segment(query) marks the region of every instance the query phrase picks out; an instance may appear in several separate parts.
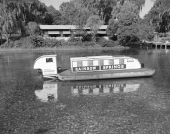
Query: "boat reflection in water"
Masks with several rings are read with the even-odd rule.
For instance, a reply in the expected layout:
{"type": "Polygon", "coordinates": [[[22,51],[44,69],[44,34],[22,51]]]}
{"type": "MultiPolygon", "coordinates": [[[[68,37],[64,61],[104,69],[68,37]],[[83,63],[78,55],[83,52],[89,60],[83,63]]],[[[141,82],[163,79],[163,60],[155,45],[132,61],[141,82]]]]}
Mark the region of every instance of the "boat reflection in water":
{"type": "Polygon", "coordinates": [[[125,93],[137,91],[140,87],[140,83],[122,83],[118,82],[110,81],[110,83],[100,83],[97,85],[92,85],[94,84],[90,85],[91,84],[87,85],[76,85],[71,87],[72,94],[75,96],[84,95],[109,95],[113,93],[125,93]]]}
{"type": "Polygon", "coordinates": [[[58,86],[57,82],[47,81],[46,80],[43,84],[43,89],[37,90],[35,90],[35,94],[40,101],[45,102],[56,102],[58,99],[58,86]]]}
{"type": "Polygon", "coordinates": [[[107,80],[101,81],[101,80],[99,81],[78,81],[72,82],[74,81],[69,82],[49,81],[44,81],[43,85],[43,89],[37,90],[35,90],[35,94],[40,101],[45,102],[56,102],[59,100],[61,100],[72,97],[85,95],[100,96],[111,95],[117,93],[126,93],[133,92],[137,91],[140,87],[142,83],[142,82],[134,80],[126,81],[121,80],[117,81],[113,80],[107,80]]]}

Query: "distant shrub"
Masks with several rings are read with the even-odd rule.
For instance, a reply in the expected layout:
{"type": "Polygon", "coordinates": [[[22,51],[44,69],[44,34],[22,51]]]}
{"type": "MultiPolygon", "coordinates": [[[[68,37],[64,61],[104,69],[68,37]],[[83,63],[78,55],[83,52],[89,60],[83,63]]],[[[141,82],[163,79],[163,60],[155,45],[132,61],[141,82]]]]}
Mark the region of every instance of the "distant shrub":
{"type": "Polygon", "coordinates": [[[104,38],[97,38],[97,42],[91,41],[81,41],[80,38],[73,38],[67,41],[63,40],[58,40],[51,38],[46,38],[46,39],[41,36],[35,35],[30,36],[24,37],[14,41],[12,40],[10,40],[8,44],[6,43],[2,44],[0,47],[3,48],[41,48],[45,47],[44,48],[48,47],[51,48],[56,47],[54,48],[61,47],[93,47],[97,47],[95,48],[102,47],[113,47],[117,45],[114,41],[108,40],[104,38]]]}
{"type": "Polygon", "coordinates": [[[1,45],[1,48],[32,48],[33,47],[31,41],[29,37],[23,37],[25,38],[21,38],[19,39],[14,41],[10,40],[9,43],[5,43],[1,45]]]}
{"type": "Polygon", "coordinates": [[[67,42],[63,40],[49,39],[51,38],[47,39],[49,38],[45,39],[43,37],[39,36],[31,36],[33,37],[29,37],[31,38],[31,42],[34,48],[45,47],[58,47],[65,46],[67,44],[69,43],[65,43],[67,42]]]}
{"type": "Polygon", "coordinates": [[[13,48],[14,44],[13,46],[13,43],[9,42],[10,43],[5,43],[0,46],[2,48],[13,48]]]}
{"type": "Polygon", "coordinates": [[[45,46],[46,47],[58,47],[62,46],[62,41],[61,41],[54,39],[46,39],[44,40],[45,46]]]}
{"type": "Polygon", "coordinates": [[[27,31],[29,34],[30,35],[36,35],[40,33],[40,29],[38,24],[35,22],[29,22],[27,26],[27,31]]]}
{"type": "Polygon", "coordinates": [[[43,38],[44,37],[36,36],[30,36],[31,42],[34,48],[39,47],[45,47],[45,42],[43,38]]]}
{"type": "Polygon", "coordinates": [[[93,42],[85,42],[84,41],[83,46],[87,47],[91,47],[89,46],[93,47],[97,44],[93,42]]]}
{"type": "Polygon", "coordinates": [[[6,41],[5,39],[0,39],[0,45],[4,44],[6,41]]]}
{"type": "Polygon", "coordinates": [[[82,37],[82,41],[92,41],[92,34],[84,34],[82,37]]]}
{"type": "Polygon", "coordinates": [[[30,37],[25,37],[23,38],[19,39],[21,40],[17,40],[14,42],[14,46],[18,48],[32,48],[33,47],[31,42],[30,37]]]}
{"type": "Polygon", "coordinates": [[[78,42],[82,41],[82,38],[80,37],[72,37],[67,41],[72,42],[78,42]]]}
{"type": "Polygon", "coordinates": [[[68,43],[65,45],[70,46],[80,47],[81,46],[82,48],[83,44],[81,41],[77,41],[75,42],[66,42],[68,43]]]}
{"type": "Polygon", "coordinates": [[[99,37],[97,41],[98,43],[101,47],[113,47],[117,45],[117,43],[115,41],[109,40],[106,39],[101,37],[100,39],[99,37]]]}

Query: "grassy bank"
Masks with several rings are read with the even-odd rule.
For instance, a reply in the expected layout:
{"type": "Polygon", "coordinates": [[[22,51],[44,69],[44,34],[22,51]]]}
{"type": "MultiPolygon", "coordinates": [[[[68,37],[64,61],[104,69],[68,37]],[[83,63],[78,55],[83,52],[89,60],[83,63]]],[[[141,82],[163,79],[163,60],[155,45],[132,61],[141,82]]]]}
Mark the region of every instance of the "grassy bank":
{"type": "Polygon", "coordinates": [[[64,47],[52,48],[48,47],[34,48],[0,48],[0,52],[13,52],[15,51],[20,52],[35,51],[85,51],[100,50],[114,50],[121,51],[119,50],[130,49],[127,47],[118,46],[112,47],[80,47],[70,46],[68,47],[64,47]]]}

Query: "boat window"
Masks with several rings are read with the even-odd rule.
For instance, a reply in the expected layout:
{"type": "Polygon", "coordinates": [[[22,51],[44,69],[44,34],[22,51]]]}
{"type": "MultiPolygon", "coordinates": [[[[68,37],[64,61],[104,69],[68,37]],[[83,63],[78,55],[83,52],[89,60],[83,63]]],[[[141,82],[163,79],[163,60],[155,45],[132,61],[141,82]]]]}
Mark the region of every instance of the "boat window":
{"type": "Polygon", "coordinates": [[[104,65],[109,65],[109,60],[104,60],[104,65]]]}
{"type": "Polygon", "coordinates": [[[119,59],[114,59],[114,64],[119,64],[119,59]]]}
{"type": "Polygon", "coordinates": [[[134,60],[132,59],[127,59],[127,62],[134,62],[134,60]]]}
{"type": "Polygon", "coordinates": [[[98,66],[99,65],[99,61],[98,60],[94,60],[93,62],[93,66],[98,66]]]}
{"type": "Polygon", "coordinates": [[[82,61],[77,61],[77,67],[81,67],[82,65],[82,61]]]}
{"type": "Polygon", "coordinates": [[[93,61],[91,60],[89,60],[88,63],[89,66],[93,66],[93,61]]]}
{"type": "Polygon", "coordinates": [[[72,66],[75,67],[77,67],[77,62],[72,62],[72,66]]]}
{"type": "Polygon", "coordinates": [[[53,58],[46,58],[46,62],[49,63],[49,62],[53,62],[53,58]]]}
{"type": "Polygon", "coordinates": [[[124,59],[120,59],[119,62],[120,64],[124,64],[124,59]]]}
{"type": "Polygon", "coordinates": [[[88,66],[88,61],[83,61],[82,64],[84,66],[88,66]]]}
{"type": "Polygon", "coordinates": [[[109,61],[109,65],[113,65],[114,64],[114,60],[110,59],[109,61]]]}

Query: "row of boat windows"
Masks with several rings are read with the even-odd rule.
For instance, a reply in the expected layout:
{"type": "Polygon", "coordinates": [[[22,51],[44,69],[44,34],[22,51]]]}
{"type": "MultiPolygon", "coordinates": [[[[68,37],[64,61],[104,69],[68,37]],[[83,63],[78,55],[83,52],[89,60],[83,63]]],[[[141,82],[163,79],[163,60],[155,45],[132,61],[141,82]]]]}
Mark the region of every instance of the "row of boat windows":
{"type": "MultiPolygon", "coordinates": [[[[73,67],[84,66],[92,66],[107,65],[120,64],[124,64],[124,59],[113,59],[115,60],[111,59],[106,59],[108,60],[91,60],[77,61],[73,61],[72,64],[73,67]]],[[[48,63],[53,62],[53,58],[46,58],[46,63],[48,63]]],[[[135,60],[131,59],[127,59],[127,62],[132,62],[135,60]]]]}
{"type": "Polygon", "coordinates": [[[77,61],[73,61],[72,63],[72,67],[88,66],[92,66],[107,65],[114,65],[112,64],[116,65],[120,64],[124,64],[124,59],[105,59],[103,60],[91,60],[77,61]]]}

